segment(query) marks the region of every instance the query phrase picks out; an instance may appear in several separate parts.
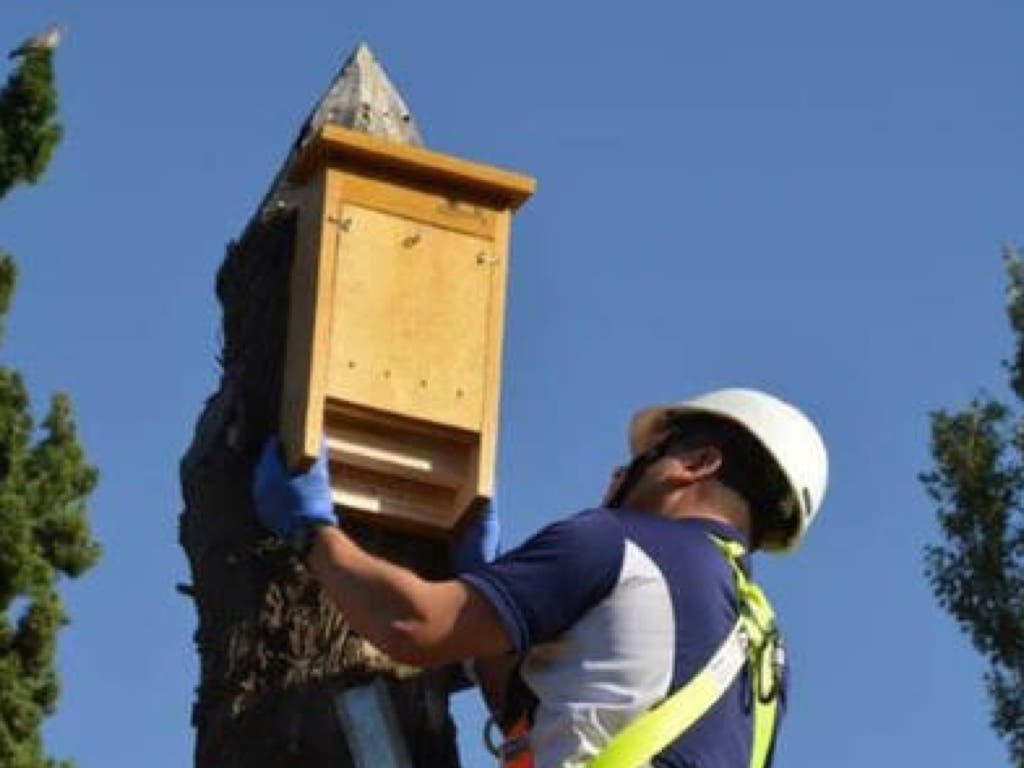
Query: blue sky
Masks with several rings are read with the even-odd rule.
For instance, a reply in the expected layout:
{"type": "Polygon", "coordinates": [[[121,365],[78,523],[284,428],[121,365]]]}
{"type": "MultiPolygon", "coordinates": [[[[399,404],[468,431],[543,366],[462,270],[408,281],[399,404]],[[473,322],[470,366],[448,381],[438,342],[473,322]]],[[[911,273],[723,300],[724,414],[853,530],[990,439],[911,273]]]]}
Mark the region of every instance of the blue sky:
{"type": "MultiPolygon", "coordinates": [[[[922,548],[937,537],[932,512],[915,478],[927,464],[927,411],[965,402],[981,384],[1002,392],[998,362],[1010,347],[1002,310],[1001,242],[1022,233],[1022,7],[1008,0],[577,3],[240,3],[39,0],[4,5],[0,44],[12,45],[53,18],[71,27],[58,59],[66,137],[42,187],[18,190],[0,205],[0,242],[18,257],[23,275],[3,348],[4,362],[22,368],[39,407],[56,388],[72,392],[84,441],[103,475],[91,507],[106,558],[87,578],[64,587],[73,621],[59,645],[65,695],[47,730],[51,750],[84,766],[185,766],[192,752],[189,706],[197,679],[193,608],[172,589],[189,571],[176,542],[177,465],[205,396],[216,387],[219,314],[212,281],[226,242],[240,232],[311,103],[358,40],[368,40],[408,100],[431,147],[534,174],[540,190],[516,220],[507,328],[500,479],[508,544],[546,522],[594,502],[612,464],[624,457],[624,425],[634,406],[733,384],[760,386],[800,403],[821,424],[832,454],[832,483],[820,520],[799,554],[761,563],[759,574],[783,619],[797,684],[776,761],[786,767],[889,765],[1006,765],[1003,747],[988,730],[980,662],[932,597],[922,575],[922,548]]],[[[487,765],[479,745],[480,707],[464,696],[457,702],[467,766],[487,765]]]]}

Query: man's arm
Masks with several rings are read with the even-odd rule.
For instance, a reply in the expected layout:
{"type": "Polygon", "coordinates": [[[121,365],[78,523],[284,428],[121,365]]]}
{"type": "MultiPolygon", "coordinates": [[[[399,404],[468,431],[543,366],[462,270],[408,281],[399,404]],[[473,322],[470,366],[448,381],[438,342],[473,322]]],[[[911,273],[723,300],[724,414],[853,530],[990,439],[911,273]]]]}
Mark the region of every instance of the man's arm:
{"type": "Polygon", "coordinates": [[[312,549],[306,553],[307,565],[355,630],[398,661],[423,666],[439,664],[482,655],[499,654],[512,645],[494,608],[471,587],[457,581],[427,582],[411,571],[366,553],[336,526],[337,521],[331,496],[326,441],[322,441],[318,458],[307,472],[291,475],[282,464],[277,439],[268,439],[254,470],[252,488],[256,512],[263,525],[279,536],[294,543],[296,536],[307,530],[313,531],[312,549]]]}
{"type": "Polygon", "coordinates": [[[513,674],[520,660],[516,654],[505,653],[501,655],[474,659],[474,670],[480,690],[490,712],[500,724],[505,720],[508,698],[508,692],[513,674]]]}
{"type": "Polygon", "coordinates": [[[513,646],[493,607],[471,587],[459,580],[433,582],[425,580],[408,570],[366,553],[341,530],[325,526],[318,529],[307,565],[353,628],[398,662],[422,666],[432,666],[464,659],[501,655],[513,646]]]}

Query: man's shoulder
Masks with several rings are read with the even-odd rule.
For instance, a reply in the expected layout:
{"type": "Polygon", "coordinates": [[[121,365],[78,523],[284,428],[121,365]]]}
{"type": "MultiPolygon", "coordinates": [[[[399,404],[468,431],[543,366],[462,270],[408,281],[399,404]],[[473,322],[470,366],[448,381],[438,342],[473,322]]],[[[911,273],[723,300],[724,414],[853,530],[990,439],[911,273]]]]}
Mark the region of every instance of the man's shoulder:
{"type": "Polygon", "coordinates": [[[583,510],[565,520],[579,520],[581,524],[601,525],[617,528],[626,536],[639,535],[643,536],[666,537],[679,541],[710,542],[711,536],[742,541],[742,537],[733,527],[711,520],[693,517],[681,518],[672,518],[650,513],[627,509],[601,507],[583,510]]]}
{"type": "Polygon", "coordinates": [[[743,542],[742,534],[730,526],[710,520],[693,518],[672,519],[630,510],[597,507],[585,509],[555,521],[544,528],[507,556],[511,559],[521,560],[532,565],[540,559],[562,561],[569,564],[581,574],[600,573],[606,578],[621,571],[628,551],[635,547],[658,566],[668,578],[687,579],[694,571],[731,578],[731,572],[727,562],[714,542],[714,538],[743,542]]]}
{"type": "Polygon", "coordinates": [[[612,510],[601,508],[589,508],[556,520],[543,528],[522,546],[527,549],[536,548],[548,550],[557,549],[564,555],[587,560],[611,558],[620,560],[627,533],[612,510]]]}
{"type": "Polygon", "coordinates": [[[742,535],[735,529],[722,523],[698,518],[672,519],[647,514],[627,512],[614,517],[621,529],[624,539],[639,547],[664,570],[670,571],[678,577],[695,571],[730,573],[728,564],[714,540],[716,538],[744,543],[742,535]]]}
{"type": "Polygon", "coordinates": [[[585,530],[607,530],[622,534],[623,530],[618,514],[618,510],[602,507],[594,507],[581,510],[564,518],[559,522],[585,530]]]}
{"type": "Polygon", "coordinates": [[[600,510],[586,510],[550,524],[519,546],[503,554],[493,562],[460,576],[480,591],[495,607],[506,626],[509,638],[520,652],[537,643],[551,642],[588,610],[605,598],[618,582],[624,558],[625,540],[621,528],[612,517],[600,510]]]}

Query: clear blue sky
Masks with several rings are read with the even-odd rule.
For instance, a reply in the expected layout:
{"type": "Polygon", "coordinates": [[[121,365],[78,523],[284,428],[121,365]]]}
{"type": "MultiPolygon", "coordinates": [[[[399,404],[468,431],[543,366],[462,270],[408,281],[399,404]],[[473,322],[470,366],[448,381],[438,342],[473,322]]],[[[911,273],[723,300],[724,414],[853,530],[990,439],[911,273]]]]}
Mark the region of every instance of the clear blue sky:
{"type": "MultiPolygon", "coordinates": [[[[42,187],[19,190],[0,205],[0,241],[20,259],[22,279],[3,349],[4,362],[22,368],[39,407],[55,388],[72,392],[85,444],[103,474],[92,508],[106,558],[87,578],[64,587],[73,621],[59,644],[65,695],[47,730],[51,749],[88,767],[188,765],[193,741],[188,714],[197,677],[192,606],[172,589],[189,575],[176,541],[177,465],[205,396],[216,387],[219,314],[212,281],[226,242],[240,232],[306,111],[352,46],[367,39],[403,91],[432,147],[533,173],[541,186],[516,222],[506,348],[500,497],[510,544],[546,522],[592,503],[624,448],[623,425],[634,406],[734,383],[763,387],[799,402],[820,422],[832,452],[832,483],[820,521],[798,555],[761,563],[760,575],[782,614],[796,673],[792,707],[779,750],[779,766],[849,768],[867,765],[995,766],[1008,764],[1002,746],[988,730],[979,659],[934,602],[922,575],[922,547],[936,538],[933,514],[915,478],[927,463],[927,411],[964,402],[983,383],[1001,392],[998,360],[1007,352],[999,242],[1022,234],[1023,9],[1010,0],[579,3],[347,2],[240,3],[39,0],[3,6],[0,43],[10,45],[54,18],[71,27],[58,59],[66,137],[42,187]]],[[[468,697],[458,703],[468,766],[487,765],[478,746],[479,709],[468,697]]]]}

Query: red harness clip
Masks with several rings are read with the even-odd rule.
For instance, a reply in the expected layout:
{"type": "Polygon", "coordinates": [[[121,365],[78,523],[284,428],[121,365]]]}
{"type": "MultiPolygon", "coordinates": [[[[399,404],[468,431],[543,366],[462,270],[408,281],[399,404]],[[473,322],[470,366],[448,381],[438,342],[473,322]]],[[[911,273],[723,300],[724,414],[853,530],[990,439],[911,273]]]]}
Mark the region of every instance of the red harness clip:
{"type": "Polygon", "coordinates": [[[523,716],[514,723],[503,735],[504,740],[500,744],[495,746],[492,742],[491,729],[495,724],[493,719],[489,721],[485,730],[485,742],[489,750],[499,759],[501,768],[534,768],[533,752],[530,745],[529,738],[530,725],[527,717],[523,716]]]}

